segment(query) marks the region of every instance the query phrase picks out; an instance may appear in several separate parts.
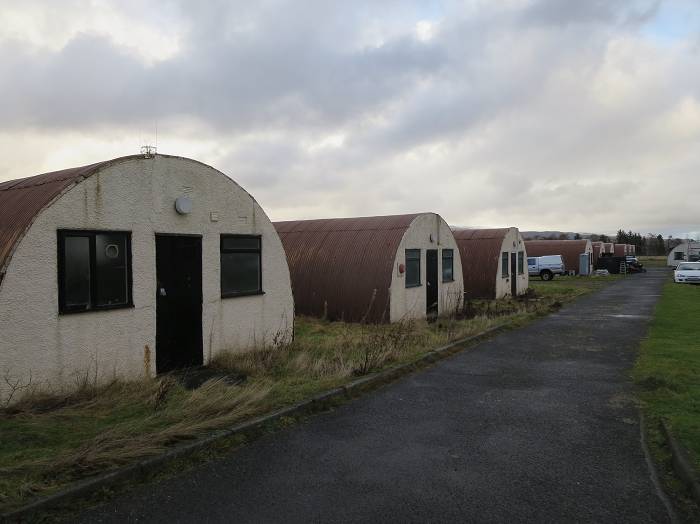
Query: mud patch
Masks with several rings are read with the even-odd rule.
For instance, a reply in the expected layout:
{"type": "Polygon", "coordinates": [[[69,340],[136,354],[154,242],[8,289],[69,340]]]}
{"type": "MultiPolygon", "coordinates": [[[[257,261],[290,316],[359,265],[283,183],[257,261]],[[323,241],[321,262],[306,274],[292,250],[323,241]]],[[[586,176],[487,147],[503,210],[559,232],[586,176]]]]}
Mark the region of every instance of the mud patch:
{"type": "Polygon", "coordinates": [[[615,409],[621,409],[629,407],[639,407],[640,404],[637,398],[633,395],[629,393],[621,393],[614,395],[608,399],[608,405],[615,409]]]}

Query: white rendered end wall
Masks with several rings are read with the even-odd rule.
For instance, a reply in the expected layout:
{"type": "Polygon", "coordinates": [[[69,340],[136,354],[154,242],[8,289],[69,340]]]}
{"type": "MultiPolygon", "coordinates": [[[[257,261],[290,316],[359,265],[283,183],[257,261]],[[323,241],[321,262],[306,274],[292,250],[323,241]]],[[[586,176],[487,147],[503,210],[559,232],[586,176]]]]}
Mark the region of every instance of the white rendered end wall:
{"type": "Polygon", "coordinates": [[[425,318],[427,301],[426,292],[426,251],[430,249],[438,249],[438,314],[446,314],[454,310],[462,301],[464,288],[461,261],[458,248],[451,230],[445,221],[438,215],[430,213],[418,215],[407,230],[399,246],[394,263],[390,296],[390,321],[394,322],[406,319],[418,319],[425,318]],[[421,249],[421,286],[406,288],[405,281],[405,273],[399,272],[399,266],[405,263],[405,249],[421,249]],[[453,268],[454,280],[450,282],[442,282],[442,249],[453,249],[453,268]],[[429,241],[432,235],[433,242],[429,241]]]}
{"type": "Polygon", "coordinates": [[[516,278],[516,290],[518,295],[524,294],[527,290],[529,286],[529,278],[527,270],[527,254],[524,241],[517,228],[511,228],[504,238],[498,258],[496,277],[496,287],[495,298],[498,299],[512,295],[511,290],[511,279],[516,278]],[[516,269],[516,276],[511,275],[511,254],[515,253],[517,262],[517,255],[519,251],[523,251],[523,274],[518,274],[516,269]],[[502,277],[501,262],[501,257],[503,252],[508,252],[509,261],[508,266],[509,273],[507,277],[502,277]]]}
{"type": "Polygon", "coordinates": [[[71,189],[40,214],[18,246],[0,286],[0,371],[24,383],[31,378],[34,385],[69,388],[84,377],[101,381],[113,378],[135,378],[155,375],[156,290],[155,233],[202,235],[203,299],[203,356],[205,363],[222,350],[245,350],[255,344],[269,343],[278,331],[287,340],[292,337],[293,307],[288,267],[282,245],[273,226],[259,205],[239,186],[216,170],[190,160],[157,156],[151,159],[135,159],[109,166],[71,189]],[[132,233],[133,308],[59,315],[57,281],[57,229],[124,230],[132,233]],[[220,299],[220,234],[254,234],[262,236],[262,261],[263,295],[220,299]],[[193,200],[193,212],[188,215],[178,215],[173,208],[175,199],[185,193],[193,200]]]}

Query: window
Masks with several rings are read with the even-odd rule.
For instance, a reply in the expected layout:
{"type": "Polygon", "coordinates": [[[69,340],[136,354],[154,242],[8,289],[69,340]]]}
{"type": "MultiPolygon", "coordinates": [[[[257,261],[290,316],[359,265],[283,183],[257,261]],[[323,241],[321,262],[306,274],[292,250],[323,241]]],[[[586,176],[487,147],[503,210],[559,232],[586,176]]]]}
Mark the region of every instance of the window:
{"type": "Polygon", "coordinates": [[[684,260],[685,257],[683,252],[679,251],[678,251],[674,253],[674,259],[677,260],[684,260]]]}
{"type": "Polygon", "coordinates": [[[454,280],[453,267],[453,259],[454,257],[452,249],[442,249],[442,282],[450,282],[454,280]]]}
{"type": "Polygon", "coordinates": [[[535,265],[536,261],[535,263],[535,258],[528,258],[527,261],[528,261],[528,265],[535,265]]]}
{"type": "Polygon", "coordinates": [[[261,255],[261,237],[248,235],[222,235],[220,241],[221,283],[221,298],[258,294],[262,294],[261,255]]]}
{"type": "Polygon", "coordinates": [[[132,306],[131,271],[131,234],[127,232],[111,232],[58,230],[58,270],[59,312],[64,313],[116,308],[132,306]]]}
{"type": "Polygon", "coordinates": [[[518,274],[522,275],[523,273],[524,275],[524,252],[519,250],[518,255],[518,260],[517,264],[518,274]]]}
{"type": "Polygon", "coordinates": [[[508,265],[509,259],[509,253],[507,252],[503,252],[502,255],[501,262],[502,278],[507,278],[509,275],[508,265]]]}
{"type": "Polygon", "coordinates": [[[420,268],[421,260],[421,249],[406,249],[405,253],[406,267],[406,287],[417,287],[421,285],[421,266],[420,268]]]}

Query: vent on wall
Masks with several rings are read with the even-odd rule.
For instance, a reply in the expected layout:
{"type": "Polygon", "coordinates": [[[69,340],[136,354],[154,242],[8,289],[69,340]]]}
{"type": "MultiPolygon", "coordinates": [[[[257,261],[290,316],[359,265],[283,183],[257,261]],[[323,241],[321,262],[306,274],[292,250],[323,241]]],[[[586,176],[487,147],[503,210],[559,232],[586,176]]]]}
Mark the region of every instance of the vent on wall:
{"type": "Polygon", "coordinates": [[[154,157],[157,153],[157,147],[148,145],[143,145],[145,146],[141,146],[141,154],[142,154],[144,158],[150,158],[154,157]]]}

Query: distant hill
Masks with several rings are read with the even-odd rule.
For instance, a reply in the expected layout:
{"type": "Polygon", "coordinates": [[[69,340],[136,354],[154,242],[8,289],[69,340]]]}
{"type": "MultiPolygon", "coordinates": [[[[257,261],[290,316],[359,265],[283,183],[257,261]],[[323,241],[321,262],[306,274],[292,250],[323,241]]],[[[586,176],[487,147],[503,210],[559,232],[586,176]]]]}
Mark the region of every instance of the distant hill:
{"type": "MultiPolygon", "coordinates": [[[[571,240],[575,238],[576,234],[575,232],[549,231],[520,231],[525,240],[546,239],[567,239],[571,240]]],[[[589,233],[579,233],[581,238],[587,238],[592,235],[589,233]]]]}

